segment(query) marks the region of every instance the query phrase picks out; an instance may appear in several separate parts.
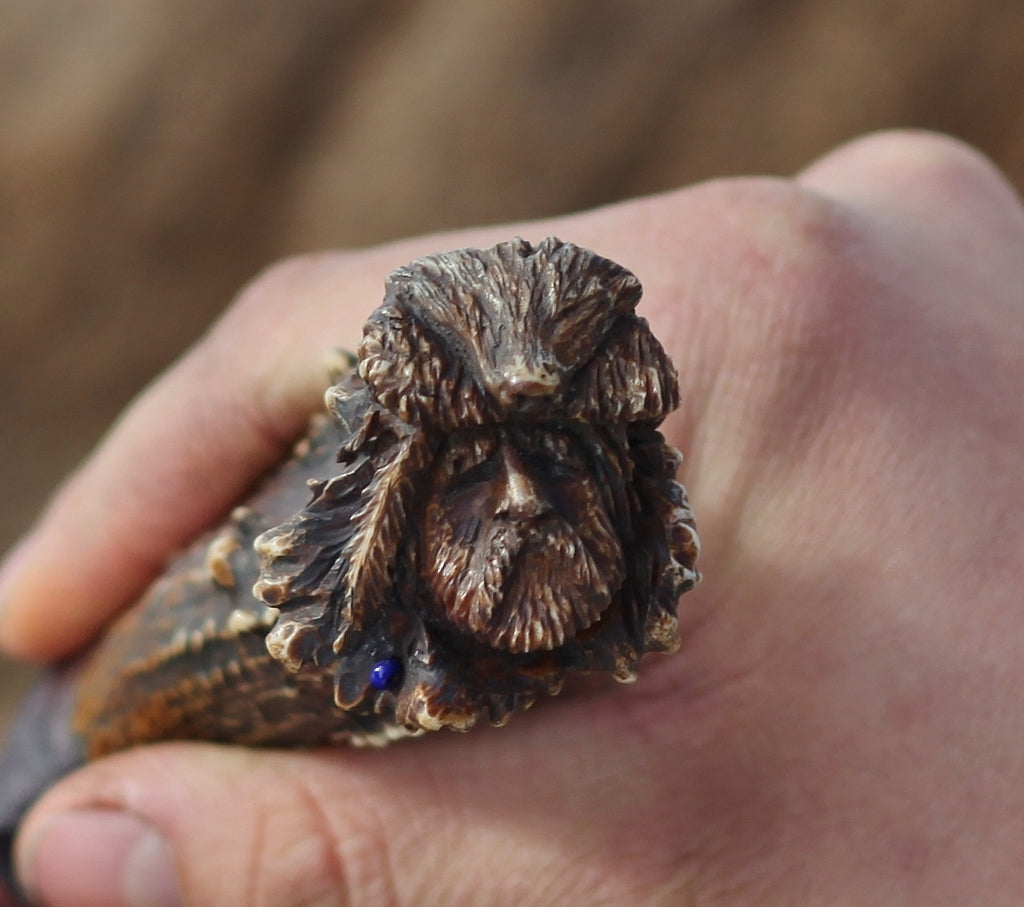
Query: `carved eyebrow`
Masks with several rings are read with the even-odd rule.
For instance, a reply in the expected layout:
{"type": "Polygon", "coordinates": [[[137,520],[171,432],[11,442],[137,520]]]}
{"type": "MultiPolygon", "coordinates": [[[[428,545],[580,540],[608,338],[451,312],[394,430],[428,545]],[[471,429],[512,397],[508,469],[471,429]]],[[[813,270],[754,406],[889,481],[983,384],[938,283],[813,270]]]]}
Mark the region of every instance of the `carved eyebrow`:
{"type": "Polygon", "coordinates": [[[508,425],[509,440],[521,451],[546,451],[560,455],[583,447],[585,441],[581,435],[581,426],[566,421],[512,421],[508,425]]]}
{"type": "Polygon", "coordinates": [[[497,447],[502,433],[496,425],[471,426],[448,434],[447,444],[443,445],[439,453],[439,457],[444,458],[460,456],[478,457],[489,457],[497,447]]]}

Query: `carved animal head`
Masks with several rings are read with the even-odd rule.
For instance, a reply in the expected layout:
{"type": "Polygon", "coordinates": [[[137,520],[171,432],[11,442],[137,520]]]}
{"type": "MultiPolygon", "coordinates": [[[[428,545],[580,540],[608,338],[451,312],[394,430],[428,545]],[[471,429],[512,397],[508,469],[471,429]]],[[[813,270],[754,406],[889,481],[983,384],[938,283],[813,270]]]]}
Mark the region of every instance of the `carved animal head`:
{"type": "Polygon", "coordinates": [[[342,431],[339,475],[316,485],[311,503],[299,516],[257,540],[262,572],[255,594],[282,612],[267,644],[274,656],[296,671],[311,663],[335,670],[337,705],[350,710],[389,710],[409,728],[468,727],[482,714],[498,724],[541,692],[556,692],[566,669],[608,670],[624,680],[633,676],[641,653],[677,645],[675,612],[678,595],[696,582],[696,535],[683,488],[673,479],[679,459],[655,428],[679,402],[675,369],[635,309],[642,288],[627,269],[553,237],[535,247],[522,240],[423,258],[391,274],[384,302],[366,323],[356,376],[328,391],[327,402],[342,431]],[[381,664],[390,664],[388,683],[373,683],[381,664]]]}

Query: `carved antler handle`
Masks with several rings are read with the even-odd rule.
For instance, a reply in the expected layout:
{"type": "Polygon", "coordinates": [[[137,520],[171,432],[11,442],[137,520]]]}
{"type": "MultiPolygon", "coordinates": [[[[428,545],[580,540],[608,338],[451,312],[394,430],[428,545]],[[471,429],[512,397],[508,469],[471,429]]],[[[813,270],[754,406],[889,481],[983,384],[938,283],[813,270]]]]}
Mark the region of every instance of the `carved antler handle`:
{"type": "Polygon", "coordinates": [[[356,370],[326,393],[328,417],[318,419],[292,459],[216,532],[183,554],[107,635],[82,670],[74,719],[89,755],[172,736],[257,744],[377,743],[432,728],[466,729],[481,719],[498,725],[542,694],[557,693],[568,671],[607,671],[624,680],[634,678],[643,652],[672,650],[678,643],[676,608],[679,595],[696,584],[697,538],[685,491],[674,478],[680,459],[656,428],[678,401],[676,371],[635,307],[642,291],[635,277],[617,264],[554,238],[533,246],[523,240],[422,258],[389,276],[384,304],[367,321],[356,370]]]}

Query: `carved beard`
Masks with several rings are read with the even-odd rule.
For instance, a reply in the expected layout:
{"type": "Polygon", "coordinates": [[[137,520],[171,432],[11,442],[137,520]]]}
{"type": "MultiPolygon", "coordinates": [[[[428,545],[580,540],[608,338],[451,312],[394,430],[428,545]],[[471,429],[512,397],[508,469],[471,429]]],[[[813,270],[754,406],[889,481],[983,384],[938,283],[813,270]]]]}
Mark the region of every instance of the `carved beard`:
{"type": "Polygon", "coordinates": [[[622,546],[603,506],[592,506],[578,531],[560,518],[548,516],[526,524],[494,518],[476,521],[454,537],[450,520],[442,521],[447,533],[436,549],[433,590],[448,618],[460,629],[493,646],[516,654],[556,648],[580,631],[592,625],[608,607],[624,579],[622,546]]]}

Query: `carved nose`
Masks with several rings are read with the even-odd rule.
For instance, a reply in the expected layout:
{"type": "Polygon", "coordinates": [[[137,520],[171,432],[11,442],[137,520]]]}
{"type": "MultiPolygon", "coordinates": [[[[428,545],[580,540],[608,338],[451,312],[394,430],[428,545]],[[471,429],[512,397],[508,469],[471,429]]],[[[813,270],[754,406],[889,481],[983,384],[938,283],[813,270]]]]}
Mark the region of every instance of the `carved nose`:
{"type": "Polygon", "coordinates": [[[504,371],[497,389],[497,395],[502,405],[510,405],[523,398],[535,398],[550,395],[558,388],[559,381],[557,373],[542,366],[530,368],[509,368],[504,371]]]}
{"type": "Polygon", "coordinates": [[[497,515],[520,520],[537,518],[550,511],[551,505],[534,478],[530,475],[517,452],[506,445],[503,451],[502,458],[505,483],[501,498],[498,505],[497,515]]]}

